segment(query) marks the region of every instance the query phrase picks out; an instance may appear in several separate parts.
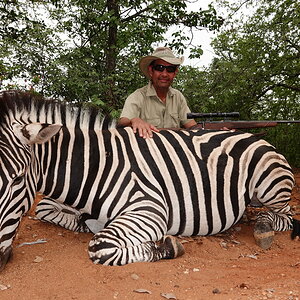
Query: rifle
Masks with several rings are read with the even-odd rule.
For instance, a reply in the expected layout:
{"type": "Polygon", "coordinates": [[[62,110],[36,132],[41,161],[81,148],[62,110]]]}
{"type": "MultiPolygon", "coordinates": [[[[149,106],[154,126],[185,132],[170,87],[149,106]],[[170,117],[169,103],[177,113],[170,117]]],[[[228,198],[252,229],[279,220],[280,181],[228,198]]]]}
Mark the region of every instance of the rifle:
{"type": "Polygon", "coordinates": [[[202,118],[206,119],[198,122],[196,128],[203,129],[208,129],[219,130],[223,128],[232,129],[252,129],[257,128],[274,127],[280,124],[285,124],[300,123],[300,120],[263,120],[251,121],[243,120],[245,121],[239,120],[227,120],[231,117],[234,118],[239,117],[240,114],[238,112],[218,113],[194,113],[192,112],[187,114],[187,119],[202,118]],[[225,120],[220,120],[216,121],[212,120],[206,120],[209,118],[225,118],[225,120]]]}

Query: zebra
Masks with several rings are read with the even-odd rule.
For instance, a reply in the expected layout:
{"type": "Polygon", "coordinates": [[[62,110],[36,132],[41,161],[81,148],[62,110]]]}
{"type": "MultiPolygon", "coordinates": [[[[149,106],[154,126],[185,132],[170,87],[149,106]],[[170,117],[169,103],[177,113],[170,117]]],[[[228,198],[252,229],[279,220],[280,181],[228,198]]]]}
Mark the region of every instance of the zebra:
{"type": "Polygon", "coordinates": [[[116,128],[115,120],[110,120],[94,108],[77,106],[16,91],[8,91],[0,93],[0,269],[4,268],[11,254],[13,240],[22,217],[32,207],[37,190],[44,198],[37,204],[36,215],[38,219],[78,232],[88,232],[94,234],[88,245],[89,258],[96,264],[111,265],[123,265],[136,262],[148,262],[175,258],[184,254],[184,248],[175,236],[211,235],[226,231],[239,221],[254,195],[268,210],[260,214],[254,227],[254,236],[261,247],[266,249],[271,246],[274,231],[293,230],[292,237],[300,236],[299,221],[293,220],[289,201],[294,182],[292,170],[285,158],[270,144],[248,133],[228,131],[198,130],[186,131],[162,130],[150,139],[144,139],[135,134],[131,128],[116,128]]]}

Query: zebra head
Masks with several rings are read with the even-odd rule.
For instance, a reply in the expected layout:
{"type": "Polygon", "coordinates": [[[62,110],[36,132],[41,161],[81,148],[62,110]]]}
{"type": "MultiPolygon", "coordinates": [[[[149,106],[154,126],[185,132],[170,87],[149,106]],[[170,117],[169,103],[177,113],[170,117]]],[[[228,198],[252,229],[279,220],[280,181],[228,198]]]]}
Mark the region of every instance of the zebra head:
{"type": "Polygon", "coordinates": [[[36,143],[40,144],[47,141],[60,130],[61,125],[56,125],[36,123],[29,123],[25,124],[18,120],[1,119],[0,128],[0,271],[4,268],[12,252],[12,243],[23,214],[29,210],[35,197],[38,167],[34,158],[33,145],[36,143]]]}

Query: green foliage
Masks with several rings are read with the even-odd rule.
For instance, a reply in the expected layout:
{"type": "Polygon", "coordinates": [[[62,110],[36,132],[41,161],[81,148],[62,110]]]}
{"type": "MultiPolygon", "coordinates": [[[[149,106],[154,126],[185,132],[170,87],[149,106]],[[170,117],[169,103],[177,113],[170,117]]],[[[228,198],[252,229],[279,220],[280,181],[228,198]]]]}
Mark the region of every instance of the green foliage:
{"type": "Polygon", "coordinates": [[[2,89],[7,88],[21,88],[26,85],[28,88],[37,90],[43,94],[47,78],[51,73],[53,68],[52,65],[55,59],[59,54],[63,46],[63,42],[59,39],[53,28],[47,26],[43,19],[39,21],[35,18],[39,2],[34,3],[21,1],[9,1],[5,0],[0,3],[0,18],[4,21],[0,23],[0,65],[2,89]],[[4,81],[8,81],[7,85],[4,81]]]}
{"type": "MultiPolygon", "coordinates": [[[[296,1],[284,0],[274,1],[245,1],[253,13],[251,17],[244,18],[240,13],[235,17],[238,12],[237,8],[241,6],[242,1],[235,1],[230,11],[230,15],[220,33],[212,43],[217,56],[208,69],[200,71],[189,68],[185,68],[178,78],[178,87],[182,88],[189,101],[192,110],[204,112],[221,111],[225,112],[232,111],[239,111],[243,120],[268,119],[272,120],[281,119],[300,119],[300,88],[299,84],[300,72],[300,4],[296,1]]],[[[273,129],[268,129],[265,138],[277,147],[280,152],[284,153],[292,165],[300,167],[299,151],[300,147],[300,134],[299,125],[280,125],[273,129]]]]}
{"type": "MultiPolygon", "coordinates": [[[[180,54],[192,40],[185,36],[181,29],[175,32],[172,40],[168,43],[164,40],[164,36],[168,29],[175,24],[192,29],[206,27],[217,29],[223,20],[217,16],[212,6],[207,11],[191,12],[187,11],[186,1],[178,0],[166,1],[156,0],[136,1],[121,0],[117,1],[113,0],[54,0],[50,1],[34,0],[23,1],[17,0],[13,2],[6,0],[0,4],[0,15],[5,21],[0,27],[1,36],[0,45],[0,68],[3,80],[9,80],[20,83],[20,78],[26,80],[23,86],[30,87],[47,96],[62,97],[72,102],[94,101],[100,105],[108,112],[114,114],[121,108],[127,95],[146,82],[137,67],[139,58],[150,53],[153,44],[169,45],[180,54]]],[[[193,56],[201,55],[195,50],[193,56]]]]}
{"type": "MultiPolygon", "coordinates": [[[[192,30],[202,28],[217,30],[223,22],[211,5],[208,9],[189,13],[186,5],[188,1],[176,0],[132,0],[54,0],[50,1],[36,0],[5,0],[0,2],[0,89],[13,88],[30,89],[45,95],[66,99],[73,102],[91,102],[101,107],[113,116],[117,118],[126,96],[146,83],[146,79],[141,75],[138,69],[139,58],[152,52],[152,47],[159,44],[169,46],[180,56],[192,41],[183,29],[188,28],[192,30]],[[165,33],[175,24],[177,29],[168,42],[164,40],[165,33]]],[[[239,111],[242,119],[300,119],[300,88],[299,84],[300,70],[300,5],[298,1],[284,0],[239,0],[230,2],[229,13],[221,32],[213,42],[216,57],[208,68],[202,70],[188,66],[182,67],[175,84],[185,95],[192,110],[202,112],[239,111]],[[246,5],[252,15],[243,15],[240,8],[246,5]]],[[[267,139],[285,154],[292,165],[300,167],[299,149],[300,137],[299,125],[281,125],[268,130],[267,139]]],[[[202,54],[201,46],[195,45],[190,52],[190,58],[199,58],[202,54]]],[[[215,0],[225,7],[228,1],[215,0]]]]}
{"type": "Polygon", "coordinates": [[[277,102],[277,106],[282,106],[277,110],[282,112],[280,117],[290,117],[284,114],[285,109],[284,105],[280,105],[279,99],[290,99],[293,104],[294,98],[299,96],[300,89],[299,84],[300,64],[299,55],[300,33],[299,24],[300,20],[299,9],[299,3],[286,0],[281,1],[265,1],[255,2],[255,6],[256,10],[252,17],[242,24],[233,19],[227,26],[214,42],[214,48],[218,56],[213,63],[210,70],[215,73],[214,80],[217,89],[214,93],[215,98],[219,97],[219,93],[222,93],[223,101],[235,103],[242,108],[242,112],[245,117],[256,117],[260,115],[266,103],[277,102]],[[222,92],[225,87],[228,92],[225,96],[225,100],[222,92]]]}

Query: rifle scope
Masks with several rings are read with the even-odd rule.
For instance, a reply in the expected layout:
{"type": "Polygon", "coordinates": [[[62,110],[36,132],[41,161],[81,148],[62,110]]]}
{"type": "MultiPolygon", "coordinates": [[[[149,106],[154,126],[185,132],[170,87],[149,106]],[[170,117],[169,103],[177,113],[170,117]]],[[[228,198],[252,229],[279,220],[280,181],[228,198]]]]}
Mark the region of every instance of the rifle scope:
{"type": "Polygon", "coordinates": [[[225,112],[207,113],[198,113],[190,112],[192,113],[187,113],[187,117],[188,119],[199,118],[233,118],[237,118],[241,115],[240,114],[239,112],[225,112]]]}

